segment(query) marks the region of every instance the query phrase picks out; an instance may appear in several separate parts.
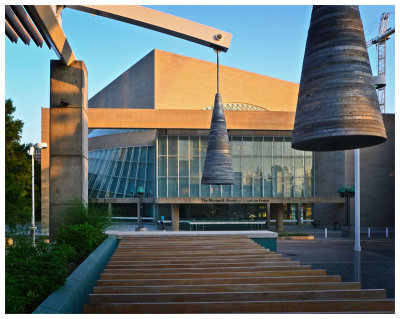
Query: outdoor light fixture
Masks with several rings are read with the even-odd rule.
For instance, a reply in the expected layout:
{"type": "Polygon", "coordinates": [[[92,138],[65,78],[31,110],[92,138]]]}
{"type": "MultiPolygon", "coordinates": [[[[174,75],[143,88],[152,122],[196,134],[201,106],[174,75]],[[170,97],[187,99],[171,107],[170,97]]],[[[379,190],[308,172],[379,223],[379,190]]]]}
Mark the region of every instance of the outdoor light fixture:
{"type": "Polygon", "coordinates": [[[47,144],[45,143],[37,143],[30,147],[29,151],[29,155],[31,155],[32,159],[32,223],[30,229],[32,232],[32,243],[34,247],[35,245],[35,232],[37,228],[35,224],[35,206],[34,187],[34,153],[35,149],[43,149],[47,148],[47,144]]]}
{"type": "Polygon", "coordinates": [[[362,148],[379,144],[386,141],[386,135],[370,65],[363,28],[358,7],[343,5],[338,6],[328,5],[317,5],[313,8],[304,57],[292,141],[292,148],[300,150],[313,151],[333,151],[362,148]]]}
{"type": "Polygon", "coordinates": [[[143,207],[142,200],[145,192],[145,188],[143,186],[139,186],[137,189],[137,193],[139,196],[139,201],[138,206],[139,204],[138,215],[138,226],[136,230],[139,231],[144,230],[143,227],[142,214],[143,216],[143,207]]]}
{"type": "Polygon", "coordinates": [[[231,153],[229,147],[229,141],[221,95],[219,92],[219,51],[217,51],[217,94],[216,92],[212,117],[204,166],[201,183],[203,184],[224,185],[230,185],[234,184],[233,170],[231,153]]]}

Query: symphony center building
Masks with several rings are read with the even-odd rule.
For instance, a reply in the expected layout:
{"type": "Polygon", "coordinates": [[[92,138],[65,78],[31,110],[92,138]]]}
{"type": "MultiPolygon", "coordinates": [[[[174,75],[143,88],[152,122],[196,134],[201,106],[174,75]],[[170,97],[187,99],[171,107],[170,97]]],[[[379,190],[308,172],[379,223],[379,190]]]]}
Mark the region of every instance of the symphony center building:
{"type": "MultiPolygon", "coordinates": [[[[312,222],[316,227],[338,227],[353,223],[353,201],[343,196],[339,189],[354,187],[354,168],[353,151],[327,152],[308,152],[291,149],[291,141],[299,84],[220,65],[220,90],[224,107],[234,171],[234,185],[202,185],[201,181],[216,86],[216,64],[159,50],[153,50],[89,100],[88,121],[88,203],[107,205],[113,218],[129,221],[136,220],[139,201],[137,189],[144,186],[143,213],[146,222],[157,222],[162,219],[174,229],[263,229],[268,225],[280,224],[312,222]]],[[[394,227],[394,114],[383,114],[388,138],[386,143],[361,150],[361,227],[394,227]]],[[[42,150],[42,228],[48,227],[49,213],[48,179],[49,161],[49,149],[42,150]]],[[[49,142],[49,109],[42,108],[42,142],[49,142]]]]}

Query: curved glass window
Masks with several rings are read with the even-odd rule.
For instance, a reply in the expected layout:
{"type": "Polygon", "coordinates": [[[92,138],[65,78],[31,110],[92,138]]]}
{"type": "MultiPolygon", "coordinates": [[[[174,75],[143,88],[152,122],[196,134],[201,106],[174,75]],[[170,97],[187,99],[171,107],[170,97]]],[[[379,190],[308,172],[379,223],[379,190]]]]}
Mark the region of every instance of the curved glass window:
{"type": "Polygon", "coordinates": [[[131,198],[136,192],[137,187],[141,186],[145,187],[146,195],[150,197],[154,197],[155,155],[155,146],[140,146],[138,147],[132,147],[109,149],[97,150],[89,152],[88,177],[88,186],[89,198],[131,198]]]}

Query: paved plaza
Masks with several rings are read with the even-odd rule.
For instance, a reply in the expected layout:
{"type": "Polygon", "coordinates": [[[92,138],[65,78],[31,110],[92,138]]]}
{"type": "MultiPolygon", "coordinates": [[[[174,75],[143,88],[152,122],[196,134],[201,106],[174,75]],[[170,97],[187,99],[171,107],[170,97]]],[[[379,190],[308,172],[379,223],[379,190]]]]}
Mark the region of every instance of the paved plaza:
{"type": "MultiPolygon", "coordinates": [[[[349,282],[354,281],[354,239],[348,239],[331,237],[327,239],[323,238],[317,238],[313,240],[279,240],[277,245],[279,253],[303,264],[311,265],[313,269],[326,269],[328,275],[341,275],[344,282],[349,282]]],[[[394,238],[385,238],[379,237],[375,239],[361,239],[361,281],[363,289],[372,288],[382,288],[387,290],[387,298],[395,298],[395,243],[394,238]]]]}

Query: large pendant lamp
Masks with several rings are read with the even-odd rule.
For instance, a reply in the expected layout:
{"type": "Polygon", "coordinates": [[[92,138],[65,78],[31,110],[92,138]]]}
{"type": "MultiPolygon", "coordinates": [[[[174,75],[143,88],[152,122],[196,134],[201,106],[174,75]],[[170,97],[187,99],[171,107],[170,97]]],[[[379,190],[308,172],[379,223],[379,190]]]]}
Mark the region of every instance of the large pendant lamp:
{"type": "Polygon", "coordinates": [[[221,95],[219,92],[219,53],[217,50],[217,93],[215,96],[214,106],[212,116],[205,161],[204,166],[201,183],[203,184],[224,185],[229,185],[234,184],[232,161],[231,153],[229,147],[229,141],[221,95]]]}
{"type": "Polygon", "coordinates": [[[386,134],[375,88],[368,55],[363,28],[359,12],[358,6],[333,5],[322,5],[313,7],[303,63],[292,142],[293,149],[312,151],[334,151],[361,148],[375,145],[386,141],[386,134]]]}

